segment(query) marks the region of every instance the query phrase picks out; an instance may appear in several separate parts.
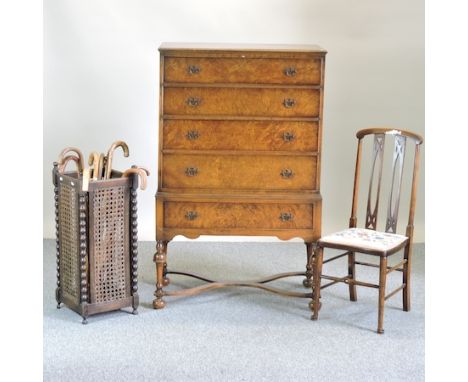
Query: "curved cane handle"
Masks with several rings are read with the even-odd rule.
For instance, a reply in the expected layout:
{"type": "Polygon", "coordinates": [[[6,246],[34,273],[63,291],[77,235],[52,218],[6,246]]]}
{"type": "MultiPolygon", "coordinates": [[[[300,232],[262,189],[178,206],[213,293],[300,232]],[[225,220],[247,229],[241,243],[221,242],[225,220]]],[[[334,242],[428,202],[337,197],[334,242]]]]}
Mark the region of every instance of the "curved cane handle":
{"type": "Polygon", "coordinates": [[[62,174],[63,174],[68,163],[68,162],[73,161],[75,162],[78,170],[78,174],[80,175],[83,171],[82,162],[79,157],[78,157],[74,155],[70,155],[66,157],[62,160],[62,161],[58,166],[58,172],[62,174]]]}
{"type": "Polygon", "coordinates": [[[129,149],[127,144],[123,141],[115,141],[111,146],[108,151],[107,156],[107,162],[104,177],[104,179],[109,179],[111,175],[112,169],[113,152],[119,147],[121,147],[123,151],[124,155],[124,157],[128,157],[129,155],[129,149]]]}
{"type": "Polygon", "coordinates": [[[60,165],[64,163],[66,154],[72,152],[76,153],[77,156],[80,162],[80,164],[79,166],[81,170],[80,171],[82,172],[84,167],[83,156],[82,152],[77,148],[73,147],[68,147],[64,149],[63,149],[61,153],[59,154],[58,163],[60,165]]]}
{"type": "Polygon", "coordinates": [[[122,175],[122,177],[128,177],[132,174],[138,174],[141,180],[140,187],[141,191],[142,190],[146,189],[147,183],[147,173],[149,176],[149,171],[143,168],[133,168],[126,170],[122,175]]]}

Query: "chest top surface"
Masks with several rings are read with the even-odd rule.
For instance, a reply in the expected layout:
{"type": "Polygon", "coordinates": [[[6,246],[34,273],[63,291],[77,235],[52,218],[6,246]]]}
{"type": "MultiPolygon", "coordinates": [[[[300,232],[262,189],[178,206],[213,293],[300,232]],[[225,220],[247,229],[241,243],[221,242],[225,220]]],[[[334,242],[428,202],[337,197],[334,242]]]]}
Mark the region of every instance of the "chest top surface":
{"type": "Polygon", "coordinates": [[[170,56],[197,55],[225,55],[229,56],[244,55],[252,56],[259,55],[267,55],[280,57],[283,56],[293,56],[297,55],[304,56],[321,56],[327,53],[324,49],[317,45],[309,44],[253,44],[245,43],[241,44],[237,43],[194,43],[172,42],[165,42],[158,48],[162,55],[170,56]]]}

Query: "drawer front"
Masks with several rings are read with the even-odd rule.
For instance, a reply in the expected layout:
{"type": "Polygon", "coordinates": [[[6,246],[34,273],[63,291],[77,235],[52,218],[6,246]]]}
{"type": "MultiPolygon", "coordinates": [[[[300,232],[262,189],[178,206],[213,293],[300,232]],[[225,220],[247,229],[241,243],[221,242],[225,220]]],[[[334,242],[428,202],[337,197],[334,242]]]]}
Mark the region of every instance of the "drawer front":
{"type": "Polygon", "coordinates": [[[214,115],[263,117],[267,116],[278,117],[318,117],[320,108],[320,91],[316,89],[276,88],[205,88],[195,87],[191,88],[165,87],[164,92],[164,114],[169,115],[214,115]]]}
{"type": "Polygon", "coordinates": [[[204,202],[164,202],[164,227],[171,228],[198,228],[207,229],[214,228],[218,229],[223,228],[252,228],[275,229],[296,229],[313,228],[313,204],[285,204],[247,203],[226,203],[204,202]]]}
{"type": "Polygon", "coordinates": [[[199,150],[266,150],[316,152],[318,148],[318,122],[269,121],[232,121],[210,120],[165,120],[163,127],[163,149],[199,150]]]}
{"type": "Polygon", "coordinates": [[[216,189],[245,190],[316,190],[317,156],[281,156],[261,155],[257,156],[251,155],[194,155],[164,154],[163,158],[162,177],[162,187],[169,189],[216,189]]]}
{"type": "Polygon", "coordinates": [[[263,84],[302,84],[319,85],[321,81],[321,59],[253,59],[231,58],[184,58],[166,57],[164,61],[164,82],[202,83],[240,83],[263,84]]]}

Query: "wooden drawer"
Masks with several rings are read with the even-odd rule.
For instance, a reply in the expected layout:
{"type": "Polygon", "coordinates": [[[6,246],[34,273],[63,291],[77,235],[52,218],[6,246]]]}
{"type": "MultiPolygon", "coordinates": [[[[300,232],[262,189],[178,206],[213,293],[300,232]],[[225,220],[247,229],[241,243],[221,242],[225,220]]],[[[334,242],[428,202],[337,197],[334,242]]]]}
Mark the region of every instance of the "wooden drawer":
{"type": "Polygon", "coordinates": [[[164,104],[163,111],[165,115],[216,115],[237,116],[306,117],[318,117],[320,109],[320,90],[316,89],[280,88],[229,88],[175,87],[165,87],[164,92],[164,104]]]}
{"type": "Polygon", "coordinates": [[[240,83],[263,84],[303,84],[318,85],[321,81],[321,59],[254,59],[232,58],[201,58],[197,57],[187,58],[166,57],[164,61],[165,82],[202,83],[240,83]]]}
{"type": "Polygon", "coordinates": [[[233,121],[211,120],[165,120],[163,127],[163,149],[201,150],[266,150],[314,152],[318,151],[318,122],[276,121],[233,121]]]}
{"type": "Polygon", "coordinates": [[[233,229],[246,228],[279,229],[298,229],[313,228],[313,204],[292,204],[241,203],[197,202],[174,202],[164,202],[164,227],[171,228],[192,228],[215,229],[229,228],[233,229]]]}
{"type": "Polygon", "coordinates": [[[168,189],[219,189],[242,190],[317,190],[317,157],[312,155],[305,156],[263,155],[211,155],[194,154],[190,155],[172,154],[163,154],[162,187],[168,189]]]}

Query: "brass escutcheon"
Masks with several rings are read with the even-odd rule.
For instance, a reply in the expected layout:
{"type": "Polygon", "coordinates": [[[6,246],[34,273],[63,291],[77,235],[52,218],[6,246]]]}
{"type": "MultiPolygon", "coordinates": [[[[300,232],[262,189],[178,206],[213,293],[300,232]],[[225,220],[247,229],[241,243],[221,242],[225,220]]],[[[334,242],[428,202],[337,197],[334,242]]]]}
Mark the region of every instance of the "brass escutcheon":
{"type": "Polygon", "coordinates": [[[201,103],[201,99],[196,97],[189,97],[186,101],[186,102],[189,106],[196,107],[200,105],[201,103]]]}
{"type": "Polygon", "coordinates": [[[295,175],[294,174],[292,170],[290,169],[283,169],[280,174],[282,177],[288,179],[286,178],[290,178],[295,175]]]}
{"type": "Polygon", "coordinates": [[[196,176],[198,173],[198,168],[194,167],[189,167],[185,169],[185,174],[188,176],[193,177],[191,176],[196,176]]]}
{"type": "Polygon", "coordinates": [[[283,70],[285,71],[283,71],[286,76],[290,77],[294,77],[297,73],[296,68],[292,67],[288,67],[283,70]]]}
{"type": "Polygon", "coordinates": [[[194,130],[192,130],[187,132],[186,137],[189,140],[194,140],[198,139],[200,135],[198,131],[194,130]]]}
{"type": "Polygon", "coordinates": [[[292,221],[293,219],[293,217],[291,213],[281,213],[279,217],[280,220],[284,222],[287,221],[292,221]]]}
{"type": "Polygon", "coordinates": [[[295,138],[295,134],[292,132],[284,132],[283,135],[283,140],[286,142],[290,142],[294,140],[295,138]]]}
{"type": "Polygon", "coordinates": [[[291,108],[295,106],[296,102],[295,99],[287,98],[288,99],[284,99],[283,104],[283,106],[287,108],[291,108]]]}
{"type": "Polygon", "coordinates": [[[192,221],[197,218],[198,215],[196,211],[188,211],[187,213],[186,211],[185,218],[188,220],[192,221]]]}
{"type": "Polygon", "coordinates": [[[189,65],[188,68],[188,73],[191,74],[199,74],[201,70],[200,67],[199,67],[195,65],[189,65]]]}

